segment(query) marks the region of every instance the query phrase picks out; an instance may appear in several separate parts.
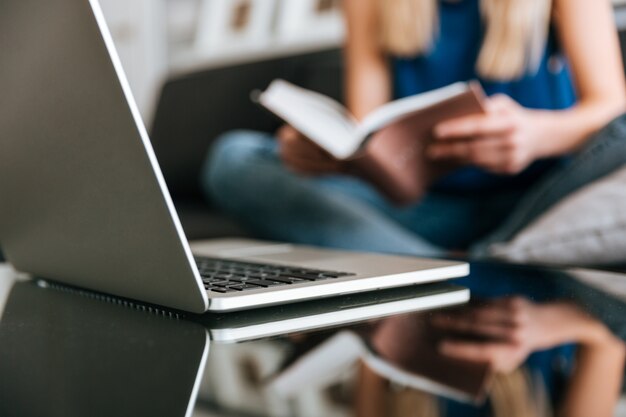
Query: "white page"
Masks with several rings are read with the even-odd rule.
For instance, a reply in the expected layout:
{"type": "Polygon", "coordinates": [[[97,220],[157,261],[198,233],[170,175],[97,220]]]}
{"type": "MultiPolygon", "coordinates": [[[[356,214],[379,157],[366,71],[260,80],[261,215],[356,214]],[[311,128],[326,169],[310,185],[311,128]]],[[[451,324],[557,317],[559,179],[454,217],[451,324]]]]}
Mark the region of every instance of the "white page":
{"type": "Polygon", "coordinates": [[[456,400],[464,402],[472,402],[470,395],[427,378],[402,369],[379,357],[368,349],[360,337],[350,331],[343,331],[330,338],[294,363],[285,371],[272,381],[268,389],[282,396],[291,396],[306,388],[316,387],[320,388],[330,384],[344,371],[357,363],[359,359],[363,359],[370,368],[379,375],[398,384],[456,400]]]}
{"type": "Polygon", "coordinates": [[[272,381],[268,389],[282,396],[291,396],[305,389],[309,389],[313,387],[324,387],[335,381],[337,376],[358,362],[361,356],[366,350],[360,338],[352,332],[344,331],[333,336],[298,360],[289,368],[272,381]]]}
{"type": "Polygon", "coordinates": [[[399,385],[411,388],[443,397],[452,399],[459,402],[472,403],[471,396],[463,392],[439,383],[411,372],[406,371],[399,367],[368,352],[364,357],[365,362],[369,368],[379,375],[399,385]]]}
{"type": "Polygon", "coordinates": [[[345,159],[354,155],[367,137],[386,126],[411,114],[465,93],[471,89],[469,83],[459,82],[436,90],[394,101],[384,105],[371,113],[360,124],[349,113],[347,109],[337,102],[326,96],[294,85],[283,80],[274,80],[266,91],[259,95],[258,100],[261,104],[284,120],[338,159],[345,159]]]}
{"type": "Polygon", "coordinates": [[[259,99],[260,103],[290,124],[296,129],[340,160],[350,157],[358,149],[360,142],[356,135],[357,123],[342,105],[326,96],[295,86],[283,80],[275,80],[266,91],[260,94],[259,99]]]}
{"type": "Polygon", "coordinates": [[[465,82],[460,82],[444,87],[417,95],[397,100],[382,106],[366,116],[358,128],[357,134],[361,141],[371,134],[392,123],[403,118],[408,115],[420,110],[422,110],[449,99],[458,96],[467,92],[470,88],[469,84],[465,82]]]}

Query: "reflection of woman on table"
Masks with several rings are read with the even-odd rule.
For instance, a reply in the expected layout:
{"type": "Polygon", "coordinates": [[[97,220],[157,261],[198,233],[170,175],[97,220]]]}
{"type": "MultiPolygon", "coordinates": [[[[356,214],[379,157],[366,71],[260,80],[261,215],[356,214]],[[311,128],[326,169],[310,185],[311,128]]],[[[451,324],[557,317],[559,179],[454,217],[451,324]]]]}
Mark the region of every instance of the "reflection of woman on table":
{"type": "MultiPolygon", "coordinates": [[[[442,415],[529,417],[551,415],[550,410],[555,410],[555,415],[566,417],[608,417],[613,415],[622,384],[626,351],[624,343],[618,339],[602,324],[574,305],[566,302],[535,303],[523,298],[500,298],[474,306],[445,313],[435,313],[430,323],[447,334],[439,346],[441,353],[447,356],[472,362],[489,363],[497,374],[487,404],[481,407],[473,407],[451,401],[438,400],[431,395],[416,391],[402,390],[392,394],[388,383],[363,366],[361,373],[360,387],[357,397],[358,417],[392,415],[433,417],[442,415]],[[566,381],[563,385],[553,376],[555,359],[562,359],[555,347],[576,343],[576,351],[570,369],[565,370],[566,381]],[[547,353],[552,356],[549,361],[533,360],[534,351],[545,358],[547,353]]],[[[391,318],[382,325],[373,339],[373,344],[381,354],[394,358],[410,357],[410,348],[419,343],[412,328],[411,317],[391,318]]]]}

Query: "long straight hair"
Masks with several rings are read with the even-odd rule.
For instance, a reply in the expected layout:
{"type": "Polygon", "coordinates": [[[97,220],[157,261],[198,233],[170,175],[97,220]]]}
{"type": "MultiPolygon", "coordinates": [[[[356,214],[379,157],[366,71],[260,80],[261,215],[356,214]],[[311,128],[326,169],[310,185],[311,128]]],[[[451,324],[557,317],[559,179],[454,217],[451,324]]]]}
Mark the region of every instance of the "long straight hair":
{"type": "MultiPolygon", "coordinates": [[[[537,70],[541,62],[547,40],[552,14],[552,0],[481,0],[480,6],[486,29],[483,43],[476,64],[477,73],[484,78],[500,81],[510,81],[537,70]]],[[[432,47],[439,33],[439,0],[378,0],[380,8],[380,37],[382,48],[390,54],[404,57],[426,54],[432,47]]]]}
{"type": "MultiPolygon", "coordinates": [[[[497,374],[494,379],[490,398],[492,415],[496,417],[547,417],[553,415],[553,410],[547,400],[547,392],[544,385],[533,387],[531,377],[526,370],[520,368],[508,374],[497,374]]],[[[437,397],[425,392],[407,388],[393,390],[389,386],[386,397],[386,407],[390,411],[389,415],[393,417],[441,417],[446,414],[437,397]]]]}

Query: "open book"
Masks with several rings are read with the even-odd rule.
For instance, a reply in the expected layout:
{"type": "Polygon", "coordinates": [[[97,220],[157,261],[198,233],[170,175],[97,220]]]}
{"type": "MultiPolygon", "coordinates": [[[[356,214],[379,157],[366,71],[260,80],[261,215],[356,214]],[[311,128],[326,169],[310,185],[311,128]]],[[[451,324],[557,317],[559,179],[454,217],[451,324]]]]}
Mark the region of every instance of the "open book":
{"type": "Polygon", "coordinates": [[[478,404],[484,401],[491,383],[492,372],[488,364],[477,364],[448,359],[438,354],[435,348],[427,349],[416,347],[414,362],[401,365],[378,354],[356,334],[350,331],[343,331],[336,334],[299,359],[273,379],[269,387],[273,392],[286,397],[293,396],[304,389],[321,388],[332,385],[334,381],[361,360],[374,372],[380,376],[399,385],[462,402],[478,404]]]}
{"type": "Polygon", "coordinates": [[[435,165],[425,157],[425,150],[432,138],[432,130],[440,121],[483,112],[482,102],[484,95],[478,82],[457,83],[432,91],[388,103],[378,108],[359,122],[340,104],[327,96],[298,87],[283,80],[274,80],[266,91],[259,94],[257,98],[260,104],[281,118],[337,159],[348,160],[356,166],[362,174],[390,198],[399,203],[414,202],[434,180],[451,170],[450,166],[435,165]]]}

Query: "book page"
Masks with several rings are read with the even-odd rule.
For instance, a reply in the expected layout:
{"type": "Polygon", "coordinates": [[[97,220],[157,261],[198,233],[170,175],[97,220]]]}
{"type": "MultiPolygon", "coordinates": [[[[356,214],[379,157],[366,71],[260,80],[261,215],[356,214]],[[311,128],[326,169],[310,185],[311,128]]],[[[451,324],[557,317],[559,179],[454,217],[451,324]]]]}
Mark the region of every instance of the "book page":
{"type": "Polygon", "coordinates": [[[358,129],[357,134],[361,141],[382,128],[413,113],[423,110],[441,102],[445,101],[462,94],[470,90],[469,84],[465,82],[459,82],[442,88],[391,102],[382,106],[365,117],[358,129]]]}
{"type": "Polygon", "coordinates": [[[306,388],[321,388],[331,385],[337,377],[351,367],[357,364],[359,359],[363,360],[371,370],[380,376],[401,385],[463,402],[472,402],[472,398],[469,394],[428,378],[403,369],[380,357],[369,348],[358,335],[350,331],[341,331],[331,337],[299,359],[275,378],[270,384],[268,388],[281,396],[292,396],[306,388]]]}
{"type": "Polygon", "coordinates": [[[357,363],[361,356],[366,350],[362,341],[357,335],[350,331],[343,331],[331,337],[299,359],[275,378],[267,388],[283,396],[293,395],[305,389],[310,389],[314,387],[324,387],[332,384],[340,374],[357,363]]]}
{"type": "Polygon", "coordinates": [[[408,387],[442,397],[452,399],[459,402],[472,403],[473,401],[470,395],[461,391],[432,380],[423,376],[409,372],[369,352],[364,356],[364,360],[370,369],[379,375],[399,385],[408,387]]]}
{"type": "Polygon", "coordinates": [[[359,147],[359,139],[356,135],[357,124],[354,119],[342,105],[326,96],[298,87],[283,80],[275,80],[265,92],[261,93],[258,99],[260,103],[338,159],[344,159],[350,157],[359,147]]]}

